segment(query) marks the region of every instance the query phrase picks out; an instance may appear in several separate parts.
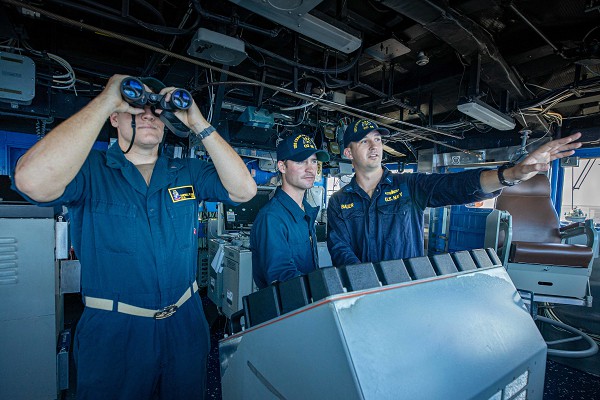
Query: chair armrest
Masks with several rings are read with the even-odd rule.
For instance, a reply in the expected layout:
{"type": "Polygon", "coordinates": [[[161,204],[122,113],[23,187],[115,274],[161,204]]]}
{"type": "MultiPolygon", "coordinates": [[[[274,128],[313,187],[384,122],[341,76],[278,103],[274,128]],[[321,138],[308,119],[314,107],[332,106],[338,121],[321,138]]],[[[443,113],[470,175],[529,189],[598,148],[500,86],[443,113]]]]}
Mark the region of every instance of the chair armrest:
{"type": "Polygon", "coordinates": [[[594,225],[594,221],[592,219],[588,219],[583,222],[578,222],[570,224],[564,227],[560,228],[560,235],[563,242],[567,239],[579,236],[585,235],[587,239],[586,241],[586,245],[594,250],[594,254],[597,255],[598,241],[598,234],[595,229],[594,225]]]}
{"type": "Polygon", "coordinates": [[[562,237],[563,232],[567,234],[571,230],[577,228],[582,228],[585,226],[584,222],[574,222],[570,224],[559,228],[562,237]]]}

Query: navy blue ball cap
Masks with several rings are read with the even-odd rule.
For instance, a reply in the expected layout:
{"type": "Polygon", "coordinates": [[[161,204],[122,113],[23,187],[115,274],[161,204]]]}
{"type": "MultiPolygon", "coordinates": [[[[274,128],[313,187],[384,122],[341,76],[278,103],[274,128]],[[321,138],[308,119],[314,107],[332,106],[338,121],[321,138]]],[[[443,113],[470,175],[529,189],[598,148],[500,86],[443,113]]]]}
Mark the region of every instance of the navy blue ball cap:
{"type": "Polygon", "coordinates": [[[165,88],[166,86],[163,82],[153,77],[140,77],[139,80],[141,81],[153,91],[153,92],[158,94],[161,90],[165,88]]]}
{"type": "Polygon", "coordinates": [[[306,135],[302,134],[296,134],[283,139],[277,146],[277,160],[280,161],[290,160],[295,161],[304,161],[314,154],[316,154],[317,160],[323,162],[328,162],[330,158],[328,153],[326,151],[318,149],[312,139],[306,135]]]}
{"type": "Polygon", "coordinates": [[[344,148],[348,148],[351,142],[357,142],[361,140],[368,134],[373,131],[378,131],[382,135],[389,135],[390,131],[385,128],[380,128],[375,122],[365,119],[360,119],[350,124],[346,129],[344,135],[344,148]]]}

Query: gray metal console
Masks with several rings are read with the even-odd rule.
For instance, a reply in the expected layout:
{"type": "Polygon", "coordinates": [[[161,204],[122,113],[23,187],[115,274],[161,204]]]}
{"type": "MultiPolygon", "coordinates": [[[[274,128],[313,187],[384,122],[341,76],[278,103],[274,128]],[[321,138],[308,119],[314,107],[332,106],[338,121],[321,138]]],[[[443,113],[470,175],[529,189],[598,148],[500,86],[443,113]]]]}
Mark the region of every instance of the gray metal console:
{"type": "Polygon", "coordinates": [[[56,306],[57,302],[55,260],[54,262],[54,227],[53,210],[29,205],[0,205],[0,398],[13,400],[50,399],[57,399],[57,356],[56,351],[58,330],[56,306]]]}
{"type": "Polygon", "coordinates": [[[244,298],[244,310],[231,318],[236,332],[219,343],[222,381],[223,399],[522,399],[542,399],[547,347],[525,305],[493,250],[479,249],[435,256],[319,269],[308,275],[265,288],[244,298]],[[241,318],[247,327],[241,331],[241,318]]]}

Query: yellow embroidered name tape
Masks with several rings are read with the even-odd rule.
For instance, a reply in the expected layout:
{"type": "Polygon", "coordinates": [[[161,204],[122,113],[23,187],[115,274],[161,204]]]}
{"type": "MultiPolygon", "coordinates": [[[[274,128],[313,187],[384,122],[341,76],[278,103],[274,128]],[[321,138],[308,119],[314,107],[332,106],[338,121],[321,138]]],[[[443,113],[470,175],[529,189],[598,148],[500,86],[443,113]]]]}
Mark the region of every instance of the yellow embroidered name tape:
{"type": "MultiPolygon", "coordinates": [[[[397,193],[391,196],[386,196],[384,199],[385,202],[389,202],[397,200],[401,197],[402,197],[403,193],[401,192],[399,193],[397,193]]],[[[387,195],[387,192],[386,193],[387,195]]]]}
{"type": "Polygon", "coordinates": [[[168,189],[171,198],[173,202],[177,202],[196,199],[194,191],[193,186],[189,185],[187,186],[182,186],[168,189]]]}

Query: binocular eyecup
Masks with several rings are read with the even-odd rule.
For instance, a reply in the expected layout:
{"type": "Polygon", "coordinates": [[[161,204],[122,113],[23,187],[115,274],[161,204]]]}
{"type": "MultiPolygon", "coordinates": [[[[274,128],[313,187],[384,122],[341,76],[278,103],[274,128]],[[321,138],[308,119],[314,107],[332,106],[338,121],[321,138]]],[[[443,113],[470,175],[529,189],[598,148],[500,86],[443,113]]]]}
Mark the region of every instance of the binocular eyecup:
{"type": "Polygon", "coordinates": [[[133,77],[127,77],[122,80],[120,88],[121,95],[124,100],[132,106],[138,108],[142,108],[148,105],[152,106],[156,109],[160,109],[164,111],[171,111],[186,110],[191,107],[193,100],[192,96],[188,90],[177,88],[171,94],[169,101],[166,101],[166,95],[159,94],[146,91],[144,85],[140,79],[133,77]]]}

